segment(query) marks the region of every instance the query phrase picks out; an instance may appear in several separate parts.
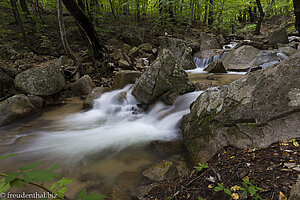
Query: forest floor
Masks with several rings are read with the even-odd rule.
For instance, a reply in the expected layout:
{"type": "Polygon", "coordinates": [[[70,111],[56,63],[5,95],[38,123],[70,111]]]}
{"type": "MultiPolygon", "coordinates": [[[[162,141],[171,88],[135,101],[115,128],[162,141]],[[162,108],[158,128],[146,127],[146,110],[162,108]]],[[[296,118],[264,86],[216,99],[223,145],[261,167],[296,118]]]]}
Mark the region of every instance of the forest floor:
{"type": "MultiPolygon", "coordinates": [[[[300,139],[295,140],[283,141],[271,145],[270,147],[262,149],[248,149],[244,150],[232,147],[227,147],[212,158],[208,163],[208,168],[205,168],[200,171],[196,169],[190,173],[180,177],[161,182],[158,186],[153,188],[149,194],[151,199],[165,199],[168,197],[175,197],[172,199],[185,199],[198,200],[200,197],[206,200],[223,200],[232,198],[223,191],[213,191],[218,183],[222,185],[233,193],[238,193],[241,200],[243,190],[239,187],[250,189],[250,184],[246,188],[243,184],[243,179],[249,180],[251,184],[262,189],[262,191],[257,191],[261,198],[269,200],[278,199],[284,199],[289,196],[292,187],[297,180],[300,169],[300,149],[299,145],[300,139]]],[[[248,191],[248,199],[252,199],[248,191]]]]}

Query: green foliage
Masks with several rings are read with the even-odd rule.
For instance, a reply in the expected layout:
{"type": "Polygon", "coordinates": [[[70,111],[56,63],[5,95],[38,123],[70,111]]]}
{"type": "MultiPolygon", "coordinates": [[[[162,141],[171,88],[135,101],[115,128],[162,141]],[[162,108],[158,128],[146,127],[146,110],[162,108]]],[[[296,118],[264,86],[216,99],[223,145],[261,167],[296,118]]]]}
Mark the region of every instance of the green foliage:
{"type": "Polygon", "coordinates": [[[217,191],[224,191],[227,195],[231,196],[232,194],[230,190],[226,188],[224,188],[224,187],[221,183],[217,183],[217,186],[212,190],[217,191]]]}
{"type": "Polygon", "coordinates": [[[262,191],[263,189],[258,187],[254,185],[254,181],[250,181],[246,179],[241,179],[243,180],[243,184],[245,188],[241,187],[239,190],[243,191],[242,193],[242,197],[245,198],[247,198],[249,192],[250,196],[251,196],[256,200],[262,200],[262,199],[258,193],[258,191],[262,191]]]}
{"type": "Polygon", "coordinates": [[[208,165],[202,164],[203,163],[198,163],[198,167],[196,168],[199,172],[203,170],[201,169],[208,168],[208,165]]]}
{"type": "MultiPolygon", "coordinates": [[[[24,166],[20,167],[18,172],[0,173],[0,177],[1,176],[5,178],[0,179],[0,193],[8,191],[11,187],[26,187],[26,185],[33,185],[42,189],[47,192],[57,195],[55,199],[60,199],[62,200],[66,198],[65,195],[68,190],[68,185],[73,182],[73,180],[63,177],[59,180],[53,183],[49,189],[43,186],[45,182],[53,181],[61,176],[53,171],[57,170],[60,166],[56,164],[51,167],[47,169],[39,168],[42,163],[38,162],[34,163],[24,166]]],[[[99,200],[108,198],[106,195],[94,193],[88,194],[85,188],[80,193],[76,199],[81,200],[99,200]]],[[[8,155],[4,155],[0,156],[0,161],[11,157],[16,154],[10,154],[8,155]]]]}

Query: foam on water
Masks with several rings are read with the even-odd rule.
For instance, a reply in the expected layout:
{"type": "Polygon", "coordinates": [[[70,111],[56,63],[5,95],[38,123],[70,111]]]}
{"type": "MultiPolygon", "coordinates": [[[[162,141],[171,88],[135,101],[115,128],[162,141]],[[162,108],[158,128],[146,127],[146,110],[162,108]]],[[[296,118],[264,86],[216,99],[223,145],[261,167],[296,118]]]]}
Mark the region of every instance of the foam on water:
{"type": "Polygon", "coordinates": [[[100,98],[95,101],[94,108],[90,111],[74,114],[61,121],[58,121],[45,129],[55,131],[45,131],[34,133],[39,135],[18,153],[29,153],[32,155],[43,155],[53,159],[64,159],[65,162],[77,162],[89,155],[100,154],[106,152],[114,153],[133,145],[148,143],[157,140],[169,141],[178,138],[180,129],[179,125],[183,115],[189,113],[189,106],[202,92],[194,92],[178,97],[174,105],[168,106],[160,102],[152,106],[147,113],[141,112],[137,106],[138,102],[131,94],[131,89],[129,85],[121,90],[115,90],[111,92],[104,93],[100,98]],[[127,92],[126,98],[120,101],[120,92],[127,92]]]}

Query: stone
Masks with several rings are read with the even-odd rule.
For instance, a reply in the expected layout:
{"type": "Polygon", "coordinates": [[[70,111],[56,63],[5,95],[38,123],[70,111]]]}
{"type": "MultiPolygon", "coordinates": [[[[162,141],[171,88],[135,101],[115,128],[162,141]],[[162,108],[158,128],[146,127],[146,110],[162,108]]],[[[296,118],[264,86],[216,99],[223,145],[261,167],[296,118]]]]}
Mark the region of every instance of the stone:
{"type": "Polygon", "coordinates": [[[222,148],[230,145],[241,149],[254,148],[254,147],[263,148],[281,140],[286,140],[299,137],[300,133],[300,126],[299,122],[300,118],[300,51],[280,63],[262,70],[252,72],[228,85],[215,88],[211,88],[202,93],[191,106],[191,112],[184,118],[182,127],[183,141],[194,163],[204,163],[214,156],[222,148]]]}
{"type": "Polygon", "coordinates": [[[200,35],[200,50],[216,49],[220,49],[221,47],[221,46],[218,41],[216,36],[215,36],[211,34],[209,34],[205,32],[201,32],[200,35]]]}
{"type": "Polygon", "coordinates": [[[224,57],[223,63],[227,71],[246,71],[252,67],[251,63],[256,57],[260,52],[260,50],[248,45],[245,45],[231,51],[225,58],[224,57]]]}
{"type": "Polygon", "coordinates": [[[214,74],[213,73],[209,73],[205,78],[208,80],[215,80],[216,78],[214,74]]]}
{"type": "Polygon", "coordinates": [[[289,43],[288,36],[287,32],[285,28],[280,28],[282,29],[276,30],[270,34],[270,36],[268,38],[268,44],[271,45],[275,45],[279,43],[285,44],[289,43]]]}
{"type": "Polygon", "coordinates": [[[142,175],[140,173],[134,172],[124,172],[117,176],[114,186],[113,187],[113,188],[111,196],[111,200],[131,200],[130,190],[133,188],[138,187],[141,182],[143,179],[142,175]]]}
{"type": "Polygon", "coordinates": [[[57,66],[53,65],[54,64],[49,64],[49,65],[42,67],[35,67],[25,71],[17,75],[14,82],[17,87],[26,92],[31,94],[38,95],[50,95],[54,94],[58,92],[64,87],[65,83],[65,79],[62,73],[57,66]]]}
{"type": "Polygon", "coordinates": [[[176,61],[172,53],[167,49],[163,49],[160,53],[155,61],[151,65],[141,76],[135,84],[132,91],[133,96],[139,101],[143,103],[148,104],[152,103],[157,100],[163,95],[169,92],[175,92],[180,95],[189,92],[194,91],[194,85],[189,81],[187,73],[184,70],[176,61]]]}
{"type": "Polygon", "coordinates": [[[224,66],[222,61],[219,58],[218,60],[214,61],[207,66],[207,67],[203,70],[208,72],[211,73],[227,73],[227,72],[224,66]]]}
{"type": "Polygon", "coordinates": [[[133,189],[130,191],[131,197],[132,199],[137,200],[152,200],[153,198],[148,196],[149,193],[153,188],[158,186],[158,184],[156,183],[153,184],[145,186],[141,186],[133,189]]]}
{"type": "Polygon", "coordinates": [[[57,60],[56,65],[59,67],[65,66],[67,64],[67,60],[65,56],[62,56],[57,60]]]}
{"type": "Polygon", "coordinates": [[[114,55],[112,55],[115,60],[125,59],[124,58],[122,52],[122,50],[120,49],[114,49],[113,54],[114,55]]]}
{"type": "Polygon", "coordinates": [[[177,63],[179,65],[185,70],[192,69],[196,68],[192,56],[192,50],[186,43],[186,42],[180,39],[173,38],[167,37],[159,37],[160,41],[160,47],[161,51],[164,49],[169,49],[177,63]]]}
{"type": "Polygon", "coordinates": [[[163,181],[164,180],[168,178],[168,176],[167,174],[172,166],[173,166],[173,162],[164,160],[151,166],[146,170],[143,172],[143,176],[147,177],[149,179],[153,182],[163,181]]]}
{"type": "Polygon", "coordinates": [[[300,175],[298,175],[298,179],[296,183],[292,188],[291,192],[290,193],[289,200],[299,200],[300,198],[300,175]]]}
{"type": "Polygon", "coordinates": [[[103,93],[109,90],[109,88],[99,87],[95,87],[88,95],[85,99],[83,103],[83,109],[91,109],[93,106],[94,100],[99,98],[103,93]]]}
{"type": "Polygon", "coordinates": [[[205,58],[211,58],[217,56],[221,57],[226,51],[227,50],[219,49],[212,49],[208,50],[203,50],[199,51],[194,54],[194,57],[196,57],[200,59],[205,58]]]}
{"type": "Polygon", "coordinates": [[[137,57],[139,54],[139,48],[137,47],[133,47],[129,52],[128,56],[135,57],[137,57]]]}
{"type": "Polygon", "coordinates": [[[17,60],[13,63],[18,66],[24,64],[24,60],[23,60],[19,59],[21,60],[17,60]]]}
{"type": "Polygon", "coordinates": [[[1,101],[15,94],[16,91],[15,90],[14,81],[5,71],[0,68],[0,101],[1,101]]]}
{"type": "Polygon", "coordinates": [[[123,45],[122,49],[124,53],[128,54],[131,49],[131,46],[127,44],[123,44],[123,45]]]}
{"type": "Polygon", "coordinates": [[[75,82],[71,84],[71,88],[73,95],[77,96],[81,96],[88,95],[91,91],[92,93],[93,88],[95,88],[95,84],[90,77],[91,76],[85,75],[75,82]]]}
{"type": "Polygon", "coordinates": [[[44,106],[45,101],[44,98],[40,97],[41,96],[32,95],[28,95],[27,97],[30,102],[37,110],[41,110],[44,106]]]}
{"type": "Polygon", "coordinates": [[[298,52],[299,50],[296,49],[292,47],[280,47],[277,51],[278,53],[282,53],[286,55],[286,56],[290,56],[298,52]]]}
{"type": "Polygon", "coordinates": [[[142,72],[130,70],[121,70],[116,73],[114,78],[113,81],[113,88],[118,89],[120,89],[124,87],[129,84],[134,84],[139,77],[141,76],[142,72]]]}
{"type": "Polygon", "coordinates": [[[118,62],[120,68],[125,69],[130,69],[131,68],[129,63],[127,63],[129,62],[124,59],[120,59],[118,62]]]}
{"type": "Polygon", "coordinates": [[[0,114],[1,112],[0,119],[0,126],[3,126],[8,124],[18,119],[20,119],[31,115],[37,112],[38,112],[39,108],[35,107],[31,102],[29,98],[23,94],[17,94],[5,100],[0,103],[0,114]]]}
{"type": "Polygon", "coordinates": [[[190,41],[192,42],[188,43],[188,45],[192,50],[192,54],[196,53],[196,52],[200,51],[200,42],[198,41],[190,41]]]}
{"type": "Polygon", "coordinates": [[[144,52],[148,53],[152,53],[152,45],[149,43],[146,43],[142,44],[137,48],[143,51],[144,52]]]}
{"type": "Polygon", "coordinates": [[[138,46],[144,42],[145,34],[145,29],[143,28],[125,26],[121,28],[120,33],[120,39],[124,42],[132,46],[138,46]]]}

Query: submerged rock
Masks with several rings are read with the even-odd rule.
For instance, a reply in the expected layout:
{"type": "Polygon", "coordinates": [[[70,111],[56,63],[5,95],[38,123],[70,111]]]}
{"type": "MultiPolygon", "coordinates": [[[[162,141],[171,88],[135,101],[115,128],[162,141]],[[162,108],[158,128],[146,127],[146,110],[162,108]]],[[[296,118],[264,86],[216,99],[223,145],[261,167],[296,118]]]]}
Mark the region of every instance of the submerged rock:
{"type": "Polygon", "coordinates": [[[155,182],[164,180],[169,177],[168,174],[169,173],[171,172],[171,167],[173,166],[173,162],[164,160],[160,162],[153,165],[148,169],[143,172],[143,175],[152,181],[155,182]]]}
{"type": "Polygon", "coordinates": [[[196,67],[193,61],[192,54],[192,50],[186,43],[186,42],[180,39],[174,38],[164,37],[160,37],[161,41],[160,42],[160,46],[161,50],[164,49],[169,49],[177,63],[180,66],[185,70],[192,69],[196,68],[196,67]]]}
{"type": "Polygon", "coordinates": [[[211,158],[215,153],[224,147],[231,145],[240,148],[266,147],[271,144],[280,140],[285,140],[300,136],[300,126],[299,122],[300,118],[300,52],[293,55],[278,65],[270,67],[264,70],[253,72],[227,86],[207,90],[199,96],[197,100],[192,104],[190,113],[184,118],[182,131],[184,143],[188,150],[194,162],[205,162],[211,158]]]}
{"type": "Polygon", "coordinates": [[[188,76],[184,69],[179,65],[171,52],[167,49],[163,49],[160,53],[158,57],[151,65],[141,76],[135,84],[132,91],[133,96],[135,96],[137,100],[143,103],[147,104],[152,103],[163,95],[167,93],[171,92],[179,94],[183,94],[189,92],[194,91],[194,87],[192,83],[188,80],[188,76]]]}
{"type": "Polygon", "coordinates": [[[14,121],[15,120],[23,118],[31,115],[35,113],[40,109],[42,104],[41,102],[41,98],[39,99],[35,98],[35,99],[31,97],[29,98],[23,94],[19,95],[19,94],[11,97],[0,103],[0,114],[1,112],[0,119],[0,126],[6,125],[14,121]]]}
{"type": "Polygon", "coordinates": [[[94,100],[99,98],[102,94],[110,89],[110,88],[106,87],[108,88],[101,87],[97,87],[93,89],[88,95],[85,99],[83,103],[83,109],[91,109],[93,106],[94,100]]]}
{"type": "Polygon", "coordinates": [[[36,95],[51,95],[56,93],[60,91],[65,85],[65,79],[62,73],[57,66],[53,65],[54,64],[49,64],[49,65],[42,67],[35,67],[25,71],[17,75],[15,79],[15,85],[25,92],[36,95]]]}
{"type": "Polygon", "coordinates": [[[91,76],[85,75],[71,85],[71,88],[73,95],[79,96],[88,95],[91,91],[92,93],[93,88],[95,88],[95,84],[90,77],[91,76]]]}

